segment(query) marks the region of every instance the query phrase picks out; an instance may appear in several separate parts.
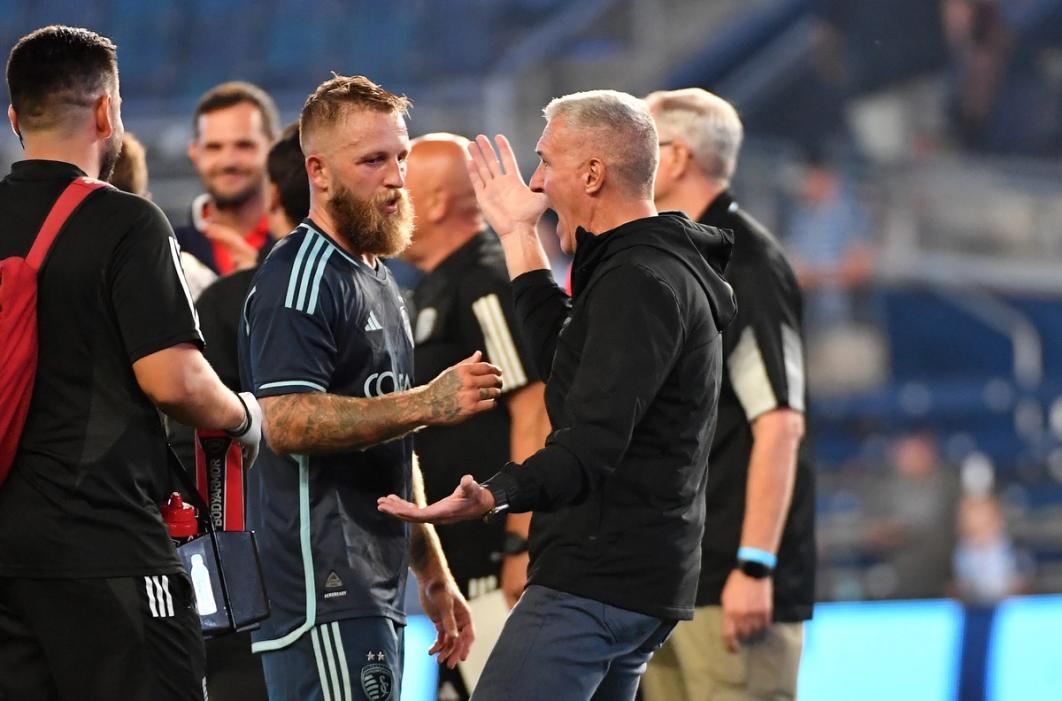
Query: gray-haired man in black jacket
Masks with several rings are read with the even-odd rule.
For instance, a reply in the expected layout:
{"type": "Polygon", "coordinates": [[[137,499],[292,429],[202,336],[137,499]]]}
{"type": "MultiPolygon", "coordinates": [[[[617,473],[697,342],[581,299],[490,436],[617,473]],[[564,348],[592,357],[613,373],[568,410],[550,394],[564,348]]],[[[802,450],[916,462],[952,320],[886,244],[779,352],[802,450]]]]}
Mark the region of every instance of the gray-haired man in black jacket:
{"type": "Polygon", "coordinates": [[[473,699],[631,699],[651,652],[665,640],[678,619],[691,619],[699,569],[709,446],[714,429],[721,376],[721,331],[737,311],[731,289],[722,277],[732,245],[728,235],[676,213],[657,214],[653,201],[653,180],[659,153],[657,130],[643,101],[620,92],[596,91],[555,99],[545,110],[547,124],[536,149],[542,161],[527,187],[506,138],[496,137],[500,160],[484,135],[470,147],[470,172],[482,209],[503,243],[518,315],[546,385],[546,402],[553,429],[545,447],[520,465],[509,464],[481,486],[466,476],[451,497],[421,509],[392,495],[380,500],[381,510],[409,520],[444,523],[506,511],[535,511],[528,587],[512,613],[474,693],[473,699]],[[562,248],[574,256],[571,299],[555,285],[534,226],[546,207],[555,209],[562,248]]]}

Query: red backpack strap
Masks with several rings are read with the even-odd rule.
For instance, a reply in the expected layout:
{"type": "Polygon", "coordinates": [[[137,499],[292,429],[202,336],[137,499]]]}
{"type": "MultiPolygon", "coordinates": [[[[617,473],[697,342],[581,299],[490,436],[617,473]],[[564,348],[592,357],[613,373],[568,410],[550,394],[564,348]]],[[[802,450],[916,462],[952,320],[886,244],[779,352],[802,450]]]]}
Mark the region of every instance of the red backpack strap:
{"type": "Polygon", "coordinates": [[[104,182],[86,177],[78,177],[71,182],[56,201],[43,223],[30,251],[25,260],[30,267],[35,271],[39,270],[47,254],[63,226],[71,215],[87,196],[96,190],[109,185],[104,182]]]}

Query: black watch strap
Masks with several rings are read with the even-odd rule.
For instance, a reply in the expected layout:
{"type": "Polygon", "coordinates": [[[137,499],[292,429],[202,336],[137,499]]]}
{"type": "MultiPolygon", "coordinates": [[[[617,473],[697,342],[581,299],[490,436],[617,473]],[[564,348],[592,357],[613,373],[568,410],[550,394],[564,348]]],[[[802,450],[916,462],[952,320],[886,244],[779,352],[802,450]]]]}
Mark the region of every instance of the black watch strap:
{"type": "Polygon", "coordinates": [[[509,500],[508,491],[501,485],[495,482],[492,477],[480,485],[487,489],[492,495],[494,499],[494,507],[483,516],[484,522],[489,523],[493,522],[509,509],[509,500]]]}
{"type": "Polygon", "coordinates": [[[750,560],[738,560],[737,564],[737,568],[746,575],[755,579],[765,579],[772,576],[774,569],[766,564],[750,560]]]}

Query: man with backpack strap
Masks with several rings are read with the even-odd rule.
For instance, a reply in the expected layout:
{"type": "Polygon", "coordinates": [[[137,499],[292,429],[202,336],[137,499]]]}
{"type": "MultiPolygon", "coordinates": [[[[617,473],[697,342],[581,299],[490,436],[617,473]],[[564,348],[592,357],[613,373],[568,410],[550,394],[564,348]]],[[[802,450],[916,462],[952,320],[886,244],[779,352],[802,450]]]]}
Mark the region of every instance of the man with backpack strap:
{"type": "MultiPolygon", "coordinates": [[[[0,260],[7,271],[27,257],[40,232],[58,234],[40,262],[37,274],[0,278],[0,299],[27,299],[26,287],[36,281],[37,303],[17,310],[23,320],[35,312],[38,338],[35,375],[23,421],[9,415],[2,434],[19,436],[8,474],[0,489],[0,699],[203,699],[203,647],[190,583],[158,512],[170,485],[165,440],[157,408],[185,423],[230,431],[254,456],[261,434],[261,412],[252,395],[238,396],[221,384],[200,353],[202,338],[180,269],[177,244],[162,211],[147,201],[92,180],[110,175],[123,134],[115,47],[111,41],[84,29],[50,26],[24,36],[12,50],[7,66],[11,124],[27,154],[0,183],[0,260]],[[56,201],[80,189],[85,196],[79,204],[56,201]]],[[[29,369],[11,365],[13,350],[28,343],[25,335],[4,337],[0,365],[0,391],[15,384],[29,369]]]]}

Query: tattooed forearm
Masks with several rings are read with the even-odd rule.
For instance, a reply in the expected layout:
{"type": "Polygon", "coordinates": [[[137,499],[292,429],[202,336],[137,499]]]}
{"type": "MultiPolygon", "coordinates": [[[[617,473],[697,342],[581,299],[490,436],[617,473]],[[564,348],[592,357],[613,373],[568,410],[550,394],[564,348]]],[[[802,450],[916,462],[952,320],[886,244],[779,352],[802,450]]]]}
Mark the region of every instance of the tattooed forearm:
{"type": "Polygon", "coordinates": [[[424,396],[424,410],[432,421],[445,422],[455,421],[460,415],[461,411],[458,393],[462,388],[461,380],[456,374],[446,373],[430,383],[424,396]]]}
{"type": "Polygon", "coordinates": [[[269,447],[278,454],[299,453],[318,454],[360,449],[400,437],[424,424],[425,418],[421,388],[370,399],[313,393],[294,394],[263,398],[261,402],[265,415],[265,431],[269,447]]]}

